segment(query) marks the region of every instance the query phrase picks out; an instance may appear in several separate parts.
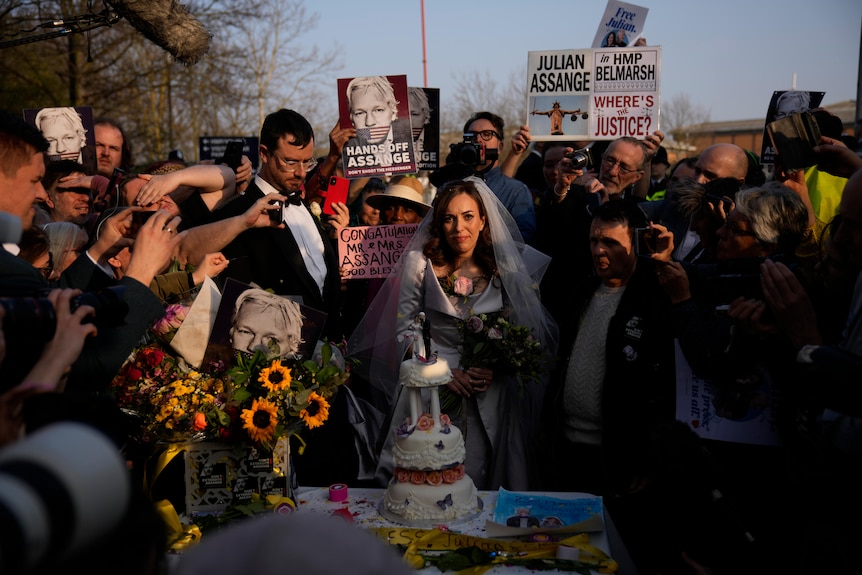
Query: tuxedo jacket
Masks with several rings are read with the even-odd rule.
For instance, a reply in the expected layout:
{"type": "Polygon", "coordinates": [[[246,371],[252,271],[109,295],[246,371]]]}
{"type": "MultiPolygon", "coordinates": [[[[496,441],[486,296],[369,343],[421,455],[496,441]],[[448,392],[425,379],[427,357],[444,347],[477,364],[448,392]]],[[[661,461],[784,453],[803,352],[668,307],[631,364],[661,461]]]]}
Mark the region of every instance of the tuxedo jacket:
{"type": "MultiPolygon", "coordinates": [[[[317,218],[313,216],[324,245],[324,256],[327,272],[322,293],[307,268],[291,229],[265,228],[255,228],[244,231],[222,250],[223,255],[231,261],[225,271],[220,274],[222,281],[232,278],[243,283],[256,285],[282,295],[301,296],[303,304],[327,314],[323,334],[333,341],[341,341],[340,303],[341,287],[336,245],[328,236],[317,218]]],[[[234,198],[222,208],[214,211],[213,216],[217,220],[242,214],[264,194],[253,181],[244,194],[234,198]]],[[[304,200],[300,208],[309,210],[304,200]]]]}

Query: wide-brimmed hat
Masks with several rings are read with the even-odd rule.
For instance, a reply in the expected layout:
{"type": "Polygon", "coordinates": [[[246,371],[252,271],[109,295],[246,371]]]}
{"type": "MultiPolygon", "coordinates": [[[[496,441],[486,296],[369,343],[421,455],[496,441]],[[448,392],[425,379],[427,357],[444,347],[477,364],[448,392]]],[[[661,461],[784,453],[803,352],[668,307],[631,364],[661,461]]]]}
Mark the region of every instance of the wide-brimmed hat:
{"type": "Polygon", "coordinates": [[[393,179],[382,194],[377,194],[367,197],[366,202],[372,207],[382,211],[387,206],[392,204],[394,200],[408,204],[419,213],[423,218],[432,206],[423,202],[423,187],[421,182],[417,178],[411,177],[401,177],[393,179]]]}

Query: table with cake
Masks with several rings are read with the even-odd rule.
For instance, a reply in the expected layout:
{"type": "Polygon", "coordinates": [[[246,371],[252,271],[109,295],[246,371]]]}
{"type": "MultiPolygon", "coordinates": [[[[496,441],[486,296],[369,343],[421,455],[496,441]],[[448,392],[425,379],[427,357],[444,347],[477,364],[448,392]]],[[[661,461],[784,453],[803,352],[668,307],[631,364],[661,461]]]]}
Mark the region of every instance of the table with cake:
{"type": "MultiPolygon", "coordinates": [[[[498,549],[516,554],[540,548],[551,551],[551,557],[578,560],[579,552],[589,554],[590,549],[609,556],[620,566],[628,567],[629,559],[612,523],[601,505],[601,498],[585,493],[512,493],[502,489],[498,491],[478,491],[472,479],[464,473],[465,443],[461,430],[441,411],[439,389],[451,379],[451,371],[446,361],[432,352],[430,338],[416,336],[412,356],[401,364],[400,379],[409,403],[409,418],[393,424],[395,439],[392,453],[395,471],[386,489],[350,489],[342,485],[326,487],[300,487],[297,492],[297,513],[324,513],[338,516],[362,528],[372,530],[390,543],[405,546],[421,537],[425,547],[432,548],[432,543],[424,544],[438,532],[446,533],[445,542],[436,541],[442,551],[458,545],[498,549]]],[[[528,568],[501,564],[493,567],[491,572],[520,570],[530,572],[528,568]]],[[[626,568],[619,572],[633,572],[626,568]]]]}

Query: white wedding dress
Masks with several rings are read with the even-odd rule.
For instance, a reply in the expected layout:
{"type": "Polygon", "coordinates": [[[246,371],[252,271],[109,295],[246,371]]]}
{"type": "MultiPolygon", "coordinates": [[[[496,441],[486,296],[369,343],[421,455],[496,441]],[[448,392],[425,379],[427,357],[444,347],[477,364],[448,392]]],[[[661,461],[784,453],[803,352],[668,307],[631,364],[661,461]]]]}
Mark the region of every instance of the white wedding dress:
{"type": "MultiPolygon", "coordinates": [[[[454,424],[460,428],[465,438],[467,455],[465,461],[466,471],[479,489],[495,490],[502,486],[511,490],[527,490],[529,486],[527,479],[526,448],[521,422],[512,404],[517,398],[517,384],[512,374],[496,373],[487,391],[476,394],[457,406],[444,410],[454,424]]],[[[503,309],[503,294],[499,280],[491,281],[483,292],[465,297],[449,296],[443,291],[430,262],[423,256],[404,264],[415,266],[416,273],[406,275],[417,279],[410,285],[402,285],[399,301],[398,332],[405,354],[412,339],[411,323],[420,312],[424,312],[431,327],[432,350],[447,361],[452,369],[461,368],[460,359],[461,340],[457,327],[457,321],[469,318],[472,310],[475,314],[499,312],[503,309]]],[[[392,473],[391,448],[394,437],[390,430],[383,449],[377,476],[381,482],[387,482],[392,473]]],[[[409,414],[405,393],[399,392],[393,409],[392,426],[397,427],[409,414]]]]}

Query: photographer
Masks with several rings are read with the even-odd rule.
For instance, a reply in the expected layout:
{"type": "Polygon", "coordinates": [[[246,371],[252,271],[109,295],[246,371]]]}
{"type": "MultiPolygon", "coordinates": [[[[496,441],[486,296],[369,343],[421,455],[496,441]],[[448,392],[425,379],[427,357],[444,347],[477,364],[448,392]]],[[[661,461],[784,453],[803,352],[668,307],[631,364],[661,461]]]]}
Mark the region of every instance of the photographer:
{"type": "Polygon", "coordinates": [[[533,245],[536,225],[532,194],[525,184],[504,174],[499,164],[499,159],[503,148],[504,134],[504,121],[502,117],[487,111],[474,113],[464,125],[464,141],[458,144],[453,144],[445,166],[431,174],[430,178],[433,185],[439,188],[447,182],[473,175],[482,178],[491,190],[513,217],[525,243],[533,245]]]}
{"type": "Polygon", "coordinates": [[[746,434],[724,439],[705,439],[704,444],[727,472],[728,483],[725,495],[738,509],[746,511],[744,521],[765,561],[780,559],[781,534],[789,519],[786,515],[787,479],[784,463],[785,452],[768,434],[783,436],[794,423],[796,408],[789,393],[798,374],[793,365],[793,349],[772,333],[748,329],[747,322],[738,321],[737,311],[760,298],[760,263],[766,259],[781,260],[794,267],[796,249],[807,229],[809,210],[796,193],[774,182],[758,188],[739,190],[723,225],[717,230],[716,264],[687,264],[670,261],[669,252],[662,257],[669,262],[658,270],[659,282],[671,299],[673,330],[684,356],[695,376],[709,382],[712,393],[712,404],[716,417],[730,421],[761,422],[757,427],[749,427],[746,434]]]}
{"type": "MultiPolygon", "coordinates": [[[[87,305],[78,306],[74,311],[70,309],[70,300],[80,294],[80,290],[52,290],[47,298],[57,312],[56,327],[54,337],[46,343],[38,361],[21,382],[3,382],[2,388],[8,388],[10,384],[15,386],[0,395],[0,447],[16,440],[23,434],[22,408],[25,400],[38,393],[62,392],[65,384],[65,379],[73,362],[77,359],[87,338],[95,335],[98,331],[94,324],[86,322],[86,318],[94,313],[94,309],[87,305]]],[[[4,328],[6,321],[6,307],[0,304],[0,366],[6,359],[6,336],[4,328]]]]}
{"type": "MultiPolygon", "coordinates": [[[[129,243],[133,210],[127,210],[105,221],[100,238],[65,270],[60,279],[60,287],[79,289],[94,296],[96,301],[107,305],[94,313],[99,332],[86,340],[83,351],[72,367],[65,390],[99,391],[105,389],[149,325],[164,313],[164,307],[148,288],[153,277],[165,269],[184,234],[175,233],[180,218],[172,218],[165,212],[158,212],[137,232],[141,241],[131,260],[126,278],[116,283],[106,269],[108,259],[129,243]],[[112,285],[121,288],[102,297],[96,294],[112,285]]],[[[0,172],[0,211],[19,218],[22,230],[32,226],[35,202],[45,200],[46,194],[40,182],[45,169],[45,152],[49,145],[39,132],[15,114],[0,110],[0,157],[7,158],[0,172]]],[[[48,286],[46,280],[30,263],[5,250],[0,250],[0,297],[25,298],[43,298],[48,286]]],[[[39,346],[15,333],[6,333],[7,354],[17,360],[0,366],[0,386],[10,386],[21,380],[43,352],[39,346]]]]}

